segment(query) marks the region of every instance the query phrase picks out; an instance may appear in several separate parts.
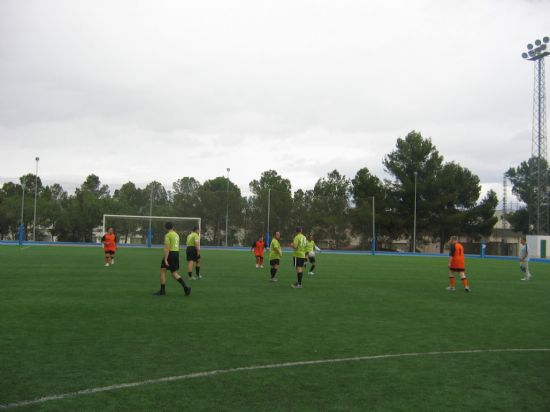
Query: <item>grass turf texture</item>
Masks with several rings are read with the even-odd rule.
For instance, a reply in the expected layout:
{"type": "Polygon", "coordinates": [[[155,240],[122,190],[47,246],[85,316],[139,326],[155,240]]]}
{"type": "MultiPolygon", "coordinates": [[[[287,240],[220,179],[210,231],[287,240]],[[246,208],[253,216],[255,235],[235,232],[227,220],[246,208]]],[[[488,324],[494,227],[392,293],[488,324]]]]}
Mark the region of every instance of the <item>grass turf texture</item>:
{"type": "MultiPolygon", "coordinates": [[[[532,263],[533,282],[521,282],[517,262],[473,259],[466,260],[473,293],[464,293],[459,281],[456,293],[445,292],[448,281],[445,258],[318,254],[317,276],[304,276],[304,290],[295,290],[288,287],[295,278],[289,254],[284,255],[278,283],[269,283],[269,268],[255,270],[253,255],[243,252],[202,250],[204,279],[192,282],[192,296],[184,297],[180,284],[168,278],[166,298],[150,295],[158,289],[158,271],[162,250],[120,249],[115,267],[104,268],[101,249],[74,247],[28,247],[0,246],[0,405],[86,389],[212,370],[310,360],[417,352],[550,347],[550,278],[547,264],[532,263]]],[[[20,411],[126,410],[307,411],[329,410],[432,411],[448,410],[550,411],[550,352],[495,352],[395,358],[248,371],[149,385],[58,400],[13,409],[20,411]]]]}

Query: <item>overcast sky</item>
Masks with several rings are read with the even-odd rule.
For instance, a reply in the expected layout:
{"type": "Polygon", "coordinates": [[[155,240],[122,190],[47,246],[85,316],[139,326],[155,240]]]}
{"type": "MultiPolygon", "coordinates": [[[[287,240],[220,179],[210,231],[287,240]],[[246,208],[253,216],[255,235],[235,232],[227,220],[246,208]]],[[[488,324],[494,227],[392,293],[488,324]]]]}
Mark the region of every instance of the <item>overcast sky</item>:
{"type": "Polygon", "coordinates": [[[550,33],[550,1],[544,0],[331,0],[226,0],[158,1],[0,0],[0,179],[13,178],[35,170],[34,156],[40,156],[39,175],[47,182],[81,183],[88,174],[96,173],[104,183],[115,184],[130,180],[142,185],[155,178],[167,185],[183,176],[193,176],[202,181],[226,174],[226,168],[231,168],[230,177],[247,194],[249,182],[265,170],[274,169],[293,182],[293,189],[312,187],[317,180],[335,168],[349,177],[365,166],[380,177],[385,177],[382,160],[395,146],[396,140],[414,129],[431,138],[446,161],[457,161],[479,176],[485,187],[501,185],[504,170],[530,157],[533,80],[533,64],[520,58],[527,44],[550,33]]]}

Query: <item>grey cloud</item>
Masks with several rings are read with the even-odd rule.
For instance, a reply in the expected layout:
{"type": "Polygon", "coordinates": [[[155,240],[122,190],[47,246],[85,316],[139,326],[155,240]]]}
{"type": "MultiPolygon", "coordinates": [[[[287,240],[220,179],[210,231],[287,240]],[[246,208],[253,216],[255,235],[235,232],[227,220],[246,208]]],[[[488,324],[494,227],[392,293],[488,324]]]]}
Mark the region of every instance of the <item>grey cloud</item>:
{"type": "Polygon", "coordinates": [[[485,181],[500,181],[501,172],[530,155],[532,67],[518,56],[528,41],[546,34],[550,11],[545,2],[504,0],[438,2],[434,0],[409,1],[243,1],[239,3],[210,0],[199,2],[99,1],[94,2],[5,0],[0,5],[0,140],[1,144],[0,177],[22,174],[37,150],[45,155],[44,172],[78,181],[95,169],[112,181],[166,179],[153,156],[169,151],[178,157],[178,175],[195,175],[202,180],[221,174],[230,165],[233,177],[243,188],[262,171],[272,167],[295,177],[294,186],[310,185],[335,167],[350,177],[363,165],[383,177],[382,158],[395,146],[395,139],[414,129],[432,138],[446,159],[461,161],[485,181]],[[201,159],[192,170],[188,159],[201,159]]]}

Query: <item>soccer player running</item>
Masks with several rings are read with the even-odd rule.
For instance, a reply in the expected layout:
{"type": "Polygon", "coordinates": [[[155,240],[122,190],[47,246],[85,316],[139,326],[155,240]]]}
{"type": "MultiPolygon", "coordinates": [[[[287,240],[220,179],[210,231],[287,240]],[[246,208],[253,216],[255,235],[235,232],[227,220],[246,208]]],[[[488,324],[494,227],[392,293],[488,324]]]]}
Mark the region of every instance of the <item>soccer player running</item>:
{"type": "Polygon", "coordinates": [[[200,274],[200,232],[198,227],[194,227],[192,232],[187,236],[186,243],[186,253],[187,263],[188,277],[192,280],[201,279],[202,277],[200,274]],[[193,264],[195,264],[196,277],[193,276],[193,264]]]}
{"type": "Polygon", "coordinates": [[[153,295],[157,295],[164,296],[166,293],[165,289],[166,285],[166,271],[169,270],[173,278],[182,285],[185,295],[188,296],[191,292],[191,288],[186,285],[182,277],[178,274],[179,266],[179,245],[180,241],[179,236],[175,231],[173,225],[170,221],[165,224],[166,233],[164,243],[164,256],[161,263],[160,270],[160,290],[153,295]]]}
{"type": "Polygon", "coordinates": [[[280,260],[282,256],[282,249],[280,244],[280,240],[281,236],[279,231],[276,231],[272,240],[270,244],[269,252],[269,256],[271,269],[270,268],[271,278],[272,283],[278,281],[276,274],[280,264],[280,260]]]}
{"type": "Polygon", "coordinates": [[[108,267],[115,264],[115,254],[117,247],[117,237],[114,231],[113,227],[109,227],[106,234],[104,234],[101,240],[102,241],[105,255],[105,266],[108,267]]]}
{"type": "Polygon", "coordinates": [[[465,272],[465,268],[464,249],[461,243],[458,242],[457,236],[451,236],[449,241],[450,245],[449,270],[450,286],[446,288],[449,291],[455,291],[455,279],[454,274],[456,273],[460,274],[461,279],[465,292],[470,292],[468,281],[465,272]]]}
{"type": "Polygon", "coordinates": [[[264,255],[265,243],[263,236],[264,235],[260,235],[256,241],[252,244],[251,250],[254,254],[256,261],[256,268],[263,268],[264,255]]]}
{"type": "Polygon", "coordinates": [[[297,276],[297,282],[290,286],[296,289],[302,288],[303,268],[305,261],[306,253],[305,255],[306,245],[306,237],[303,235],[301,227],[296,227],[296,234],[290,246],[294,249],[293,256],[293,261],[297,276]]]}
{"type": "Polygon", "coordinates": [[[529,264],[528,266],[529,259],[528,248],[525,237],[522,237],[520,240],[521,247],[519,255],[519,263],[520,269],[523,275],[522,281],[529,281],[532,276],[529,270],[529,264]]]}
{"type": "Polygon", "coordinates": [[[310,275],[315,275],[314,270],[316,266],[316,263],[315,252],[321,250],[315,243],[314,238],[312,233],[310,233],[307,238],[306,245],[306,257],[309,262],[311,265],[311,267],[308,273],[310,275]]]}

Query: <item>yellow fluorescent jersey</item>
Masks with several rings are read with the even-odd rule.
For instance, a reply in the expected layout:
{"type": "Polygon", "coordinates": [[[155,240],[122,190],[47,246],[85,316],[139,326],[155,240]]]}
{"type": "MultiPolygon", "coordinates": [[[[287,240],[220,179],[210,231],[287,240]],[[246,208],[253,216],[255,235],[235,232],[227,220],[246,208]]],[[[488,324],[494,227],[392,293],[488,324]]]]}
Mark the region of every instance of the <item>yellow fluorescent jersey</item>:
{"type": "Polygon", "coordinates": [[[305,248],[306,253],[308,253],[314,251],[315,247],[316,246],[314,241],[312,240],[307,240],[306,243],[306,250],[305,248]]]}
{"type": "Polygon", "coordinates": [[[180,241],[179,236],[175,231],[169,231],[165,236],[164,244],[169,246],[169,251],[175,251],[175,252],[179,251],[179,245],[180,241]]]}
{"type": "Polygon", "coordinates": [[[273,238],[270,245],[269,258],[270,260],[279,259],[282,257],[282,250],[280,244],[280,243],[277,239],[273,238]]]}
{"type": "Polygon", "coordinates": [[[293,240],[294,250],[293,256],[296,257],[301,258],[305,258],[306,246],[306,242],[307,242],[306,238],[302,233],[298,233],[293,240]]]}
{"type": "Polygon", "coordinates": [[[187,246],[196,246],[196,241],[200,241],[200,237],[198,233],[194,232],[192,232],[187,236],[186,245],[187,246]]]}

